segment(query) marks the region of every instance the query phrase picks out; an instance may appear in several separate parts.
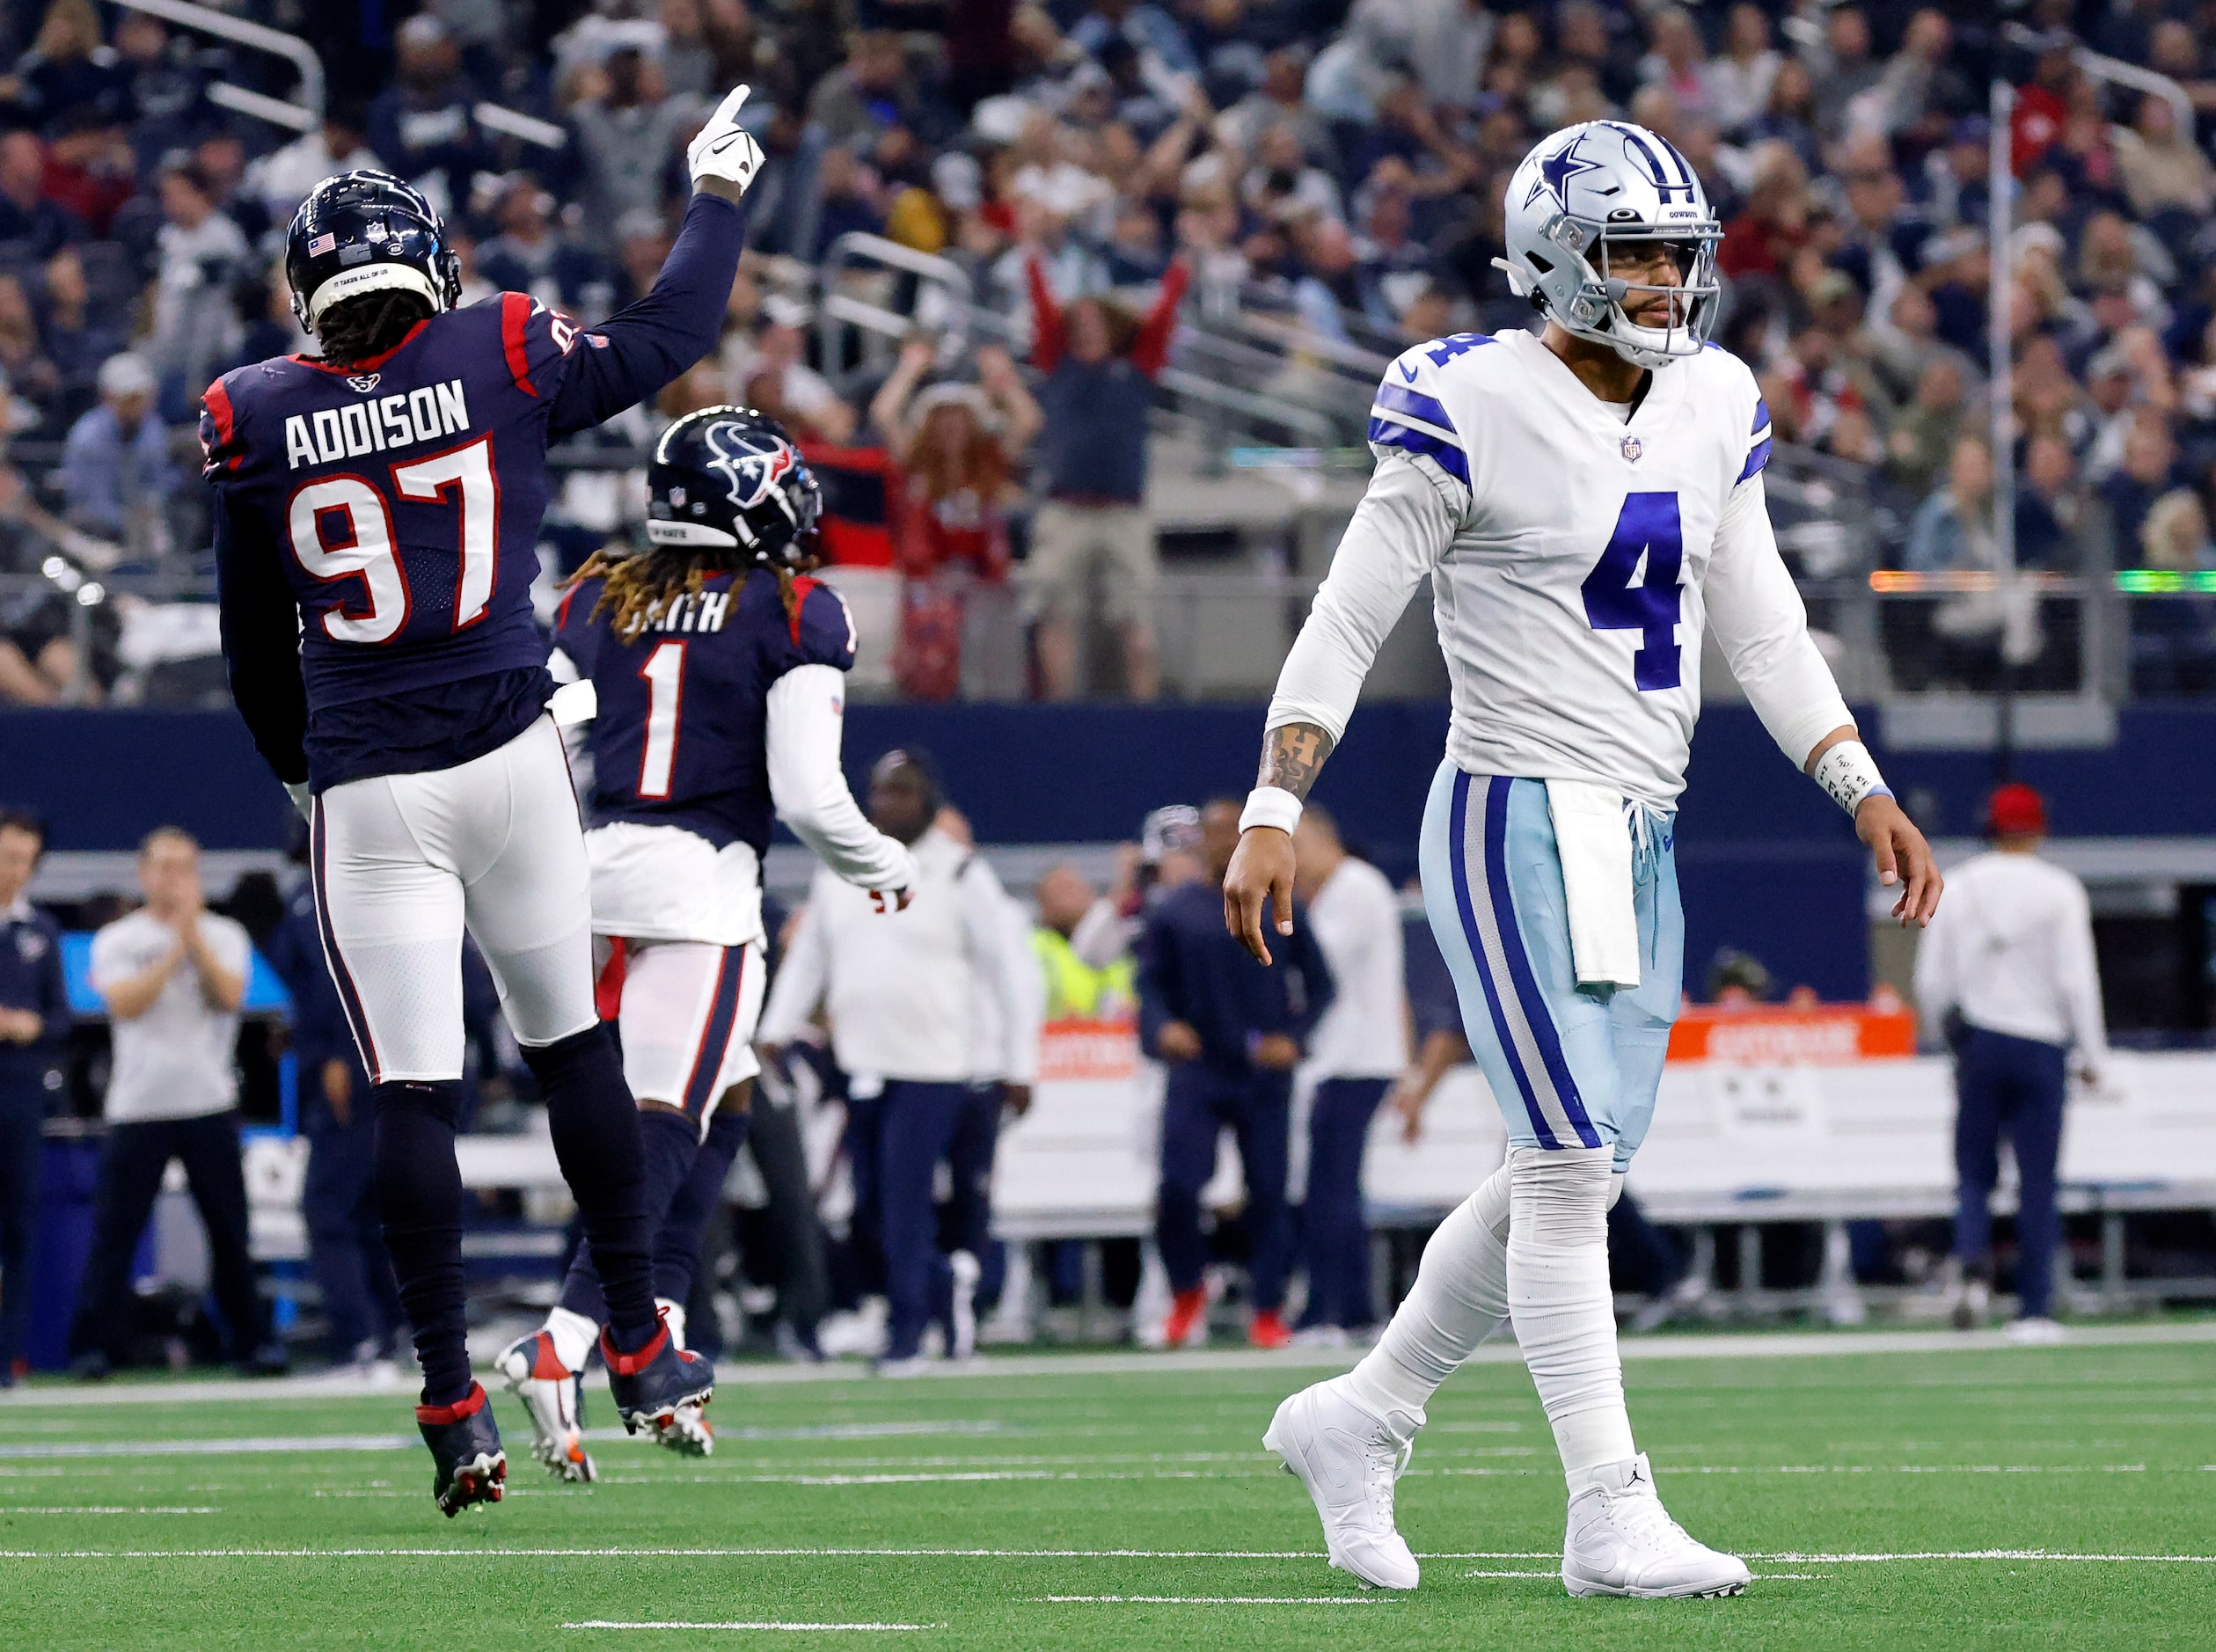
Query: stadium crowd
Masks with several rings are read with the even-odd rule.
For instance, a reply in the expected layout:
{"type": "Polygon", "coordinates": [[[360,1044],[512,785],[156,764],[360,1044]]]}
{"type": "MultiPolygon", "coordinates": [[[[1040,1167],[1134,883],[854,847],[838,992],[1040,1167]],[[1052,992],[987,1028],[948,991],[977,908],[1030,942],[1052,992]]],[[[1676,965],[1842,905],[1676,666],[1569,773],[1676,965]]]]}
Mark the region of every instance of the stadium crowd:
{"type": "MultiPolygon", "coordinates": [[[[1340,0],[599,0],[516,6],[434,0],[388,29],[383,6],[243,4],[237,12],[302,30],[328,69],[326,118],[299,134],[210,97],[226,84],[283,96],[293,90],[280,62],[120,6],[56,0],[0,27],[0,423],[18,457],[0,467],[0,565],[26,576],[64,556],[62,582],[18,578],[0,610],[0,700],[205,692],[147,667],[193,627],[69,614],[95,575],[206,573],[190,429],[200,388],[237,362],[304,347],[272,255],[294,204],[329,172],[375,164],[420,183],[448,215],[464,259],[466,298],[517,288],[593,323],[643,290],[668,247],[684,180],[678,150],[713,87],[751,82],[748,114],[770,156],[722,347],[661,398],[595,439],[635,448],[662,418],[724,399],[749,402],[787,421],[836,475],[833,555],[898,572],[896,686],[915,697],[1157,691],[1151,618],[1159,555],[1145,508],[1147,383],[1174,354],[1176,321],[1269,311],[1316,343],[1388,353],[1434,334],[1529,322],[1496,269],[1504,178],[1536,137],[1568,121],[1622,115],[1666,135],[1697,166],[1726,229],[1723,343],[1758,368],[1781,439],[1843,463],[1893,528],[1890,559],[1912,575],[1994,567],[1988,406],[1987,83],[2015,85],[2008,257],[2019,564],[2105,584],[2111,569],[2208,570],[2216,497],[2216,65],[2198,0],[2032,0],[2023,4],[1340,0]],[[953,262],[1031,362],[947,322],[926,283],[889,280],[877,296],[916,327],[895,371],[823,356],[809,311],[826,254],[854,230],[953,262]],[[1110,633],[1116,670],[1084,676],[1071,632],[1110,633]],[[2124,82],[2086,54],[2168,76],[2183,99],[2124,82]]],[[[1999,598],[1972,591],[1904,608],[1915,676],[1975,681],[2009,619],[1999,598]]],[[[2132,686],[2153,693],[2216,687],[2216,640],[2191,595],[2134,606],[2132,686]]],[[[574,473],[549,526],[549,563],[569,568],[630,515],[625,484],[590,469],[574,473]]],[[[2015,657],[2039,656],[2037,612],[2015,657]]]]}

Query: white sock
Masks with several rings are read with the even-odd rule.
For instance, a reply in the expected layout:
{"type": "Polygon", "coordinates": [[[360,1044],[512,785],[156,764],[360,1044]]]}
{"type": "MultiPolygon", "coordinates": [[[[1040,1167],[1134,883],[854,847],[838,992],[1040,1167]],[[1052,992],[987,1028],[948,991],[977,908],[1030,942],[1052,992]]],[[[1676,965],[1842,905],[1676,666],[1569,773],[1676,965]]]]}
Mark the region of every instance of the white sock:
{"type": "Polygon", "coordinates": [[[686,1311],[684,1305],[670,1299],[656,1297],[656,1305],[664,1314],[673,1344],[679,1349],[686,1349],[686,1311]]]}
{"type": "Polygon", "coordinates": [[[582,1315],[558,1305],[549,1311],[545,1328],[553,1340],[557,1356],[565,1368],[573,1373],[582,1371],[599,1334],[600,1326],[582,1315]]]}
{"type": "Polygon", "coordinates": [[[1506,1265],[1515,1334],[1555,1436],[1566,1475],[1635,1455],[1623,1393],[1609,1278],[1605,1221],[1612,1194],[1613,1149],[1517,1148],[1509,1152],[1512,1217],[1506,1265]]]}
{"type": "Polygon", "coordinates": [[[1419,1427],[1430,1397],[1481,1343],[1500,1332],[1508,1323],[1507,1261],[1510,1219],[1510,1177],[1505,1165],[1444,1221],[1427,1243],[1416,1280],[1373,1349],[1348,1374],[1347,1392],[1357,1402],[1382,1418],[1397,1410],[1412,1414],[1419,1427]]]}

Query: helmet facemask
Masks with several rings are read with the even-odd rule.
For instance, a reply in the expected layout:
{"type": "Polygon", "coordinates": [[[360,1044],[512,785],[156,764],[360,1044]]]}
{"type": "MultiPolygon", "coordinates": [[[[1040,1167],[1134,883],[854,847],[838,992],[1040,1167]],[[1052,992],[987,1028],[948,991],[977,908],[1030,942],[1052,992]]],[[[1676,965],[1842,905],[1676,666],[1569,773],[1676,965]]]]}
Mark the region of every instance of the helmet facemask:
{"type": "Polygon", "coordinates": [[[1579,272],[1576,290],[1565,305],[1547,296],[1545,314],[1575,335],[1611,347],[1627,362],[1651,369],[1699,354],[1712,335],[1719,312],[1721,289],[1715,276],[1715,257],[1723,232],[1713,219],[1667,226],[1666,233],[1657,234],[1657,226],[1639,223],[1602,227],[1561,214],[1547,225],[1545,238],[1579,272]],[[1650,256],[1625,257],[1635,244],[1646,255],[1657,242],[1670,250],[1679,277],[1677,286],[1627,279],[1617,272],[1621,266],[1642,274],[1651,264],[1650,256]],[[1630,306],[1650,312],[1650,301],[1659,295],[1666,306],[1666,318],[1660,326],[1633,319],[1630,306]]]}

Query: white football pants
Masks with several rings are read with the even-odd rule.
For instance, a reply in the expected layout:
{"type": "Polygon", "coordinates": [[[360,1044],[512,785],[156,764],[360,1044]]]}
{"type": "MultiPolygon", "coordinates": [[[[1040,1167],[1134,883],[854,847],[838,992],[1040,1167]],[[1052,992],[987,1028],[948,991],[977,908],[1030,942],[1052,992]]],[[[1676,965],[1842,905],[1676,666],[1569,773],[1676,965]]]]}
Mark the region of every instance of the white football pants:
{"type": "Polygon", "coordinates": [[[759,1074],[751,1044],[764,1001],[766,968],[761,944],[728,947],[698,941],[630,942],[603,939],[597,946],[606,954],[600,982],[602,1009],[607,1009],[611,985],[619,986],[618,1022],[625,1078],[635,1099],[677,1107],[704,1128],[726,1089],[759,1074]]]}
{"type": "Polygon", "coordinates": [[[545,716],[502,748],[451,769],[361,779],[331,788],[315,799],[311,827],[313,882],[325,956],[372,1082],[440,1082],[460,1078],[464,1051],[460,954],[465,928],[489,964],[508,1022],[520,1045],[542,1048],[596,1025],[589,876],[583,832],[559,734],[545,716]]]}

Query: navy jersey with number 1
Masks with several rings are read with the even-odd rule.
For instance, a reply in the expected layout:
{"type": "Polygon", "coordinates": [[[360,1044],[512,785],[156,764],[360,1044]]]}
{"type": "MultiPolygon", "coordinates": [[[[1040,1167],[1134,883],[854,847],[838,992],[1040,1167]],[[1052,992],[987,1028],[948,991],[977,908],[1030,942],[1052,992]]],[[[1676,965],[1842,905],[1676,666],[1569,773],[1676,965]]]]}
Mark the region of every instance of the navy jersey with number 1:
{"type": "Polygon", "coordinates": [[[541,518],[553,489],[547,447],[636,403],[686,369],[714,344],[744,238],[744,211],[705,193],[693,196],[683,230],[653,290],[635,305],[589,331],[516,292],[426,318],[384,355],[343,368],[289,355],[238,369],[208,388],[201,428],[213,487],[224,647],[240,711],[279,777],[321,791],[352,779],[448,768],[502,746],[541,714],[549,691],[545,640],[531,612],[541,518]]]}
{"type": "Polygon", "coordinates": [[[599,579],[587,581],[564,598],[555,642],[594,685],[596,707],[589,742],[594,766],[592,808],[596,826],[618,821],[685,829],[720,849],[738,841],[765,855],[773,817],[767,753],[768,695],[781,676],[802,665],[828,665],[844,673],[852,666],[856,640],[852,617],[835,588],[805,575],[794,579],[798,602],[789,616],[776,574],[760,569],[709,575],[698,594],[678,597],[627,642],[617,634],[610,611],[594,612],[604,587],[599,579]]]}

